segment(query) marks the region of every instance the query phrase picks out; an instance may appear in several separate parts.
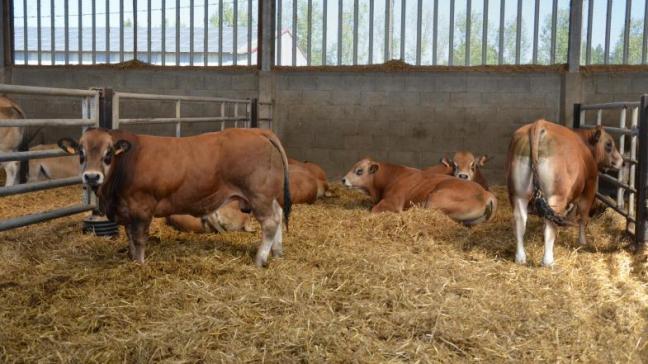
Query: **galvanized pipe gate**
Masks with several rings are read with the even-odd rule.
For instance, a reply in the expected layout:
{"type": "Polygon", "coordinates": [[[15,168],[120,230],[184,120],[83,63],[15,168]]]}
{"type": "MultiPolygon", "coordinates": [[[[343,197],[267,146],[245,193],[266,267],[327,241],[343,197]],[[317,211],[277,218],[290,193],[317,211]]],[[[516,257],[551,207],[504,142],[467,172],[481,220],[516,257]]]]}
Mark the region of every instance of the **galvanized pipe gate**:
{"type": "Polygon", "coordinates": [[[633,235],[636,249],[645,246],[648,235],[646,219],[648,218],[647,192],[648,186],[648,95],[643,95],[638,102],[616,102],[597,104],[574,104],[574,117],[573,124],[574,128],[592,128],[602,125],[607,132],[618,137],[618,148],[624,159],[624,166],[615,177],[607,173],[599,173],[599,181],[616,187],[615,199],[601,192],[600,187],[596,198],[626,218],[626,231],[633,235]],[[619,127],[603,126],[603,114],[606,111],[619,111],[619,127]],[[596,119],[594,124],[587,124],[586,115],[588,111],[596,111],[596,119]]]}
{"type": "MultiPolygon", "coordinates": [[[[79,126],[84,130],[88,127],[101,127],[109,129],[119,129],[122,125],[163,124],[172,124],[176,125],[175,134],[179,138],[182,134],[182,123],[209,122],[220,123],[220,130],[224,130],[226,122],[234,122],[233,127],[259,127],[259,121],[265,122],[267,127],[272,127],[271,103],[258,103],[258,99],[243,99],[174,95],[165,95],[116,92],[109,88],[94,88],[87,90],[24,86],[0,84],[0,94],[12,94],[77,97],[81,97],[81,119],[0,119],[0,127],[50,126],[79,126]],[[120,118],[120,102],[124,99],[151,101],[175,101],[175,116],[162,118],[120,118]],[[180,115],[182,103],[220,103],[220,113],[212,116],[188,117],[180,115]],[[227,105],[232,105],[233,115],[228,115],[227,105]],[[263,108],[261,118],[259,114],[259,107],[263,108]]],[[[0,220],[0,231],[8,230],[51,220],[96,209],[95,198],[90,190],[85,189],[82,203],[80,204],[43,212],[8,219],[0,220]]],[[[4,187],[0,187],[0,197],[50,189],[82,183],[80,176],[4,187]]],[[[0,153],[0,162],[13,161],[27,161],[31,159],[59,157],[68,155],[60,150],[46,150],[42,151],[33,151],[0,153]]]]}

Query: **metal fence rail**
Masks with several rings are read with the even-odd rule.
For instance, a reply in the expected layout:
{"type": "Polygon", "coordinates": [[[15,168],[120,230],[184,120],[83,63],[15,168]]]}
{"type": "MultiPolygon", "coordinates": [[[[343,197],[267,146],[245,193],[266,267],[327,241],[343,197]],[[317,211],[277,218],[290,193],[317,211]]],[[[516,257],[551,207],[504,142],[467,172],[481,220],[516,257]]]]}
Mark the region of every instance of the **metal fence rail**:
{"type": "MultiPolygon", "coordinates": [[[[81,99],[81,117],[77,119],[0,119],[0,127],[49,126],[79,126],[84,129],[90,126],[99,126],[99,106],[100,94],[98,90],[84,90],[0,84],[0,93],[7,94],[77,97],[81,99]]],[[[90,190],[85,190],[82,204],[4,220],[0,220],[0,231],[37,223],[94,209],[90,190]]],[[[46,181],[0,187],[0,197],[26,193],[73,185],[81,184],[80,176],[46,181]]],[[[35,151],[0,153],[0,162],[15,161],[24,161],[37,158],[50,158],[65,155],[61,150],[43,150],[35,151]]]]}
{"type": "Polygon", "coordinates": [[[648,186],[648,95],[643,95],[640,102],[614,102],[598,104],[574,104],[574,128],[591,128],[603,125],[603,111],[619,111],[618,127],[604,126],[605,131],[618,135],[618,148],[625,161],[625,167],[619,170],[616,177],[606,173],[599,173],[599,181],[615,188],[614,198],[604,193],[600,189],[597,193],[597,197],[601,202],[610,207],[626,218],[626,230],[634,235],[636,246],[644,245],[648,236],[646,229],[646,219],[648,215],[648,211],[646,191],[648,186]],[[587,111],[596,111],[596,119],[588,124],[586,116],[587,111]]]}

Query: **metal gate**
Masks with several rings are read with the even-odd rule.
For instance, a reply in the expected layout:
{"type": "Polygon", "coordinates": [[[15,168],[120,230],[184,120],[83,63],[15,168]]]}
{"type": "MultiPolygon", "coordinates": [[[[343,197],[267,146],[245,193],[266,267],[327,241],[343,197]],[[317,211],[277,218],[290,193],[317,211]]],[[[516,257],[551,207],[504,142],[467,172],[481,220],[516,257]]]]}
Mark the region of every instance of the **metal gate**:
{"type": "Polygon", "coordinates": [[[619,115],[618,127],[614,126],[604,126],[605,130],[611,134],[618,136],[618,148],[624,160],[624,168],[618,171],[616,176],[609,173],[599,172],[599,183],[608,184],[615,187],[616,191],[611,196],[602,192],[600,186],[596,198],[626,218],[626,230],[634,236],[636,248],[644,246],[647,236],[647,225],[646,220],[648,216],[647,196],[648,170],[648,95],[643,95],[639,101],[633,102],[615,102],[596,104],[574,104],[574,128],[593,128],[599,125],[603,125],[603,113],[618,111],[619,115]],[[588,124],[586,114],[589,112],[596,112],[596,119],[588,124]]]}

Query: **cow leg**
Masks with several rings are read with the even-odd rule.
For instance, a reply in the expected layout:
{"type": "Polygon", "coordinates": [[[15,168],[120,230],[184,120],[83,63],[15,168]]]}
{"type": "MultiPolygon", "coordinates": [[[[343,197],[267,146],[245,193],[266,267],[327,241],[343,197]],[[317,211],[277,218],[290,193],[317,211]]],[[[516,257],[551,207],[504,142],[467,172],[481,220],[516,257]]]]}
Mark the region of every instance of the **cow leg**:
{"type": "Polygon", "coordinates": [[[273,239],[273,244],[271,250],[273,257],[279,257],[283,256],[283,244],[282,225],[283,211],[280,206],[275,199],[273,202],[273,211],[276,217],[278,215],[279,222],[278,226],[276,230],[275,235],[273,239]]]}
{"type": "Polygon", "coordinates": [[[19,162],[13,161],[10,162],[2,163],[3,168],[4,166],[6,177],[5,186],[11,186],[16,185],[18,181],[19,167],[20,166],[19,162]]]}
{"type": "Polygon", "coordinates": [[[150,222],[140,221],[131,223],[129,226],[130,230],[130,238],[131,258],[136,261],[140,263],[144,263],[145,251],[145,247],[148,236],[148,229],[150,222]]]}
{"type": "Polygon", "coordinates": [[[579,242],[582,246],[587,244],[586,233],[586,228],[590,218],[589,212],[591,208],[592,203],[584,199],[578,202],[579,222],[579,242]]]}
{"type": "Polygon", "coordinates": [[[125,231],[128,239],[129,249],[129,254],[130,258],[134,260],[135,258],[133,254],[135,250],[135,247],[132,232],[131,234],[132,229],[132,225],[126,225],[125,227],[125,231]]]}
{"type": "Polygon", "coordinates": [[[514,197],[513,202],[515,230],[516,242],[517,242],[515,259],[516,263],[521,264],[526,264],[526,255],[524,247],[524,237],[525,233],[528,214],[527,208],[528,206],[528,202],[527,198],[514,197]]]}
{"type": "Polygon", "coordinates": [[[555,224],[547,220],[545,220],[544,240],[545,242],[544,254],[543,258],[542,265],[546,267],[552,267],[554,263],[553,251],[556,234],[557,229],[555,224]]]}
{"type": "Polygon", "coordinates": [[[255,216],[261,225],[262,235],[262,241],[260,246],[258,249],[255,262],[258,267],[262,267],[267,266],[269,253],[275,244],[275,240],[278,233],[280,234],[281,218],[281,209],[276,209],[273,204],[278,204],[275,200],[273,203],[269,203],[267,208],[253,208],[255,216]]]}

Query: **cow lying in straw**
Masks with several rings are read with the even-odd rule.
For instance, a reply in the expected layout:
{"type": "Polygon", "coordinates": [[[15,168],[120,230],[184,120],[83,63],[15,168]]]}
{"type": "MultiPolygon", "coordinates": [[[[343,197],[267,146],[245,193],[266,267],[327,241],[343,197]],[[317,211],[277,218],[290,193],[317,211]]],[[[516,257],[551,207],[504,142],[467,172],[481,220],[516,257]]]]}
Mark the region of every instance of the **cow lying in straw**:
{"type": "Polygon", "coordinates": [[[466,151],[457,151],[454,155],[452,159],[445,157],[441,159],[440,164],[423,169],[424,174],[437,174],[452,175],[458,178],[473,181],[481,185],[484,189],[489,190],[488,184],[485,178],[481,172],[481,168],[490,159],[484,155],[476,158],[473,153],[466,151]]]}
{"type": "MultiPolygon", "coordinates": [[[[0,153],[5,152],[14,152],[18,150],[23,140],[25,131],[23,127],[4,127],[0,129],[0,153]]],[[[7,97],[0,96],[0,119],[24,119],[24,113],[18,105],[7,97]]],[[[20,162],[10,161],[8,162],[0,162],[0,168],[4,168],[6,176],[5,182],[5,186],[11,186],[18,183],[18,177],[20,162]]]]}
{"type": "Polygon", "coordinates": [[[620,168],[624,162],[616,147],[613,138],[601,128],[582,130],[572,130],[563,126],[543,120],[539,120],[516,130],[510,144],[507,159],[507,179],[509,199],[513,207],[517,245],[515,261],[520,264],[526,264],[524,240],[529,203],[531,202],[535,212],[545,219],[544,239],[545,245],[543,265],[552,266],[554,262],[553,249],[557,226],[563,226],[571,224],[566,217],[571,209],[575,208],[579,217],[579,243],[586,244],[585,229],[590,217],[589,213],[597,191],[598,171],[607,168],[620,168]]]}
{"type": "Polygon", "coordinates": [[[78,143],[68,138],[59,140],[59,147],[71,154],[79,153],[83,182],[96,191],[100,206],[109,219],[125,226],[129,241],[131,257],[138,262],[144,262],[144,252],[149,226],[153,217],[164,217],[176,214],[188,214],[194,216],[205,216],[232,200],[238,200],[242,208],[251,210],[262,227],[262,242],[256,256],[256,265],[266,266],[270,251],[275,255],[282,255],[282,209],[277,200],[283,199],[285,223],[287,227],[291,204],[288,177],[288,164],[284,149],[276,136],[271,131],[256,129],[230,129],[220,132],[180,138],[137,135],[119,130],[87,129],[78,143]]]}
{"type": "Polygon", "coordinates": [[[478,183],[440,174],[425,175],[418,169],[376,161],[366,158],[355,164],[341,181],[346,187],[361,189],[372,197],[375,204],[371,211],[376,213],[385,211],[400,212],[416,204],[427,208],[438,209],[453,219],[466,225],[474,225],[491,219],[496,212],[497,200],[491,192],[484,190],[478,183]]]}

